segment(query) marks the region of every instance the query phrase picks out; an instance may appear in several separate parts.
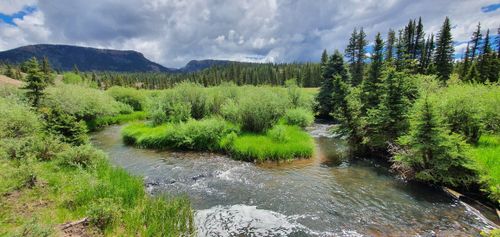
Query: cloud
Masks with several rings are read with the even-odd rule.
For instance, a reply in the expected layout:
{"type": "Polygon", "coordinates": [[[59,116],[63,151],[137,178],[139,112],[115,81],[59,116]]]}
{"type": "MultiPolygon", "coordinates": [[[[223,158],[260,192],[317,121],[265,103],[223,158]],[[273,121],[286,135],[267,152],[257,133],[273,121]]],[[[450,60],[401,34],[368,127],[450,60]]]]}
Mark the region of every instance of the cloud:
{"type": "Polygon", "coordinates": [[[400,29],[412,18],[422,16],[425,29],[428,34],[437,32],[446,15],[452,19],[454,40],[462,42],[468,39],[480,20],[484,28],[497,29],[500,11],[490,10],[495,2],[487,0],[467,1],[444,0],[440,1],[430,0],[413,1],[409,0],[353,0],[349,1],[321,0],[316,1],[302,0],[235,0],[231,1],[217,0],[192,0],[188,1],[172,0],[35,0],[8,1],[0,3],[0,13],[17,12],[25,6],[36,6],[38,10],[32,14],[16,20],[17,27],[0,22],[0,50],[6,49],[32,43],[62,43],[96,47],[120,49],[133,49],[141,52],[148,58],[170,67],[182,66],[191,59],[203,59],[208,58],[253,61],[291,62],[302,61],[318,61],[321,51],[325,48],[331,51],[344,48],[351,32],[354,27],[363,27],[370,42],[374,39],[376,33],[380,31],[384,37],[389,28],[400,29]]]}

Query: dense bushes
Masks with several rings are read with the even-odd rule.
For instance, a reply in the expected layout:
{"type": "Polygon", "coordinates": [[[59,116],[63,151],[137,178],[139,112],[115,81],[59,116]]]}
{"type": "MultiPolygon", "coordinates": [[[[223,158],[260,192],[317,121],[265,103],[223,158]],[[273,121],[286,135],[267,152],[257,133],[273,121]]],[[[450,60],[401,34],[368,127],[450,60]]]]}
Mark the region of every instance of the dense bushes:
{"type": "Polygon", "coordinates": [[[99,90],[77,85],[65,85],[63,84],[56,87],[47,88],[47,94],[42,104],[47,107],[52,108],[61,108],[63,112],[76,117],[78,119],[84,119],[86,122],[101,116],[114,115],[121,113],[128,113],[132,112],[132,107],[116,101],[109,95],[104,92],[99,90]]]}
{"type": "Polygon", "coordinates": [[[293,109],[287,110],[283,118],[285,124],[292,125],[296,125],[300,127],[306,127],[312,124],[314,120],[314,116],[313,115],[309,110],[302,108],[296,108],[298,109],[293,109]]]}
{"type": "Polygon", "coordinates": [[[132,88],[116,87],[117,86],[109,88],[106,92],[106,93],[112,96],[115,100],[128,105],[132,107],[135,111],[142,111],[144,108],[146,98],[145,94],[147,93],[145,91],[141,91],[132,88]]]}

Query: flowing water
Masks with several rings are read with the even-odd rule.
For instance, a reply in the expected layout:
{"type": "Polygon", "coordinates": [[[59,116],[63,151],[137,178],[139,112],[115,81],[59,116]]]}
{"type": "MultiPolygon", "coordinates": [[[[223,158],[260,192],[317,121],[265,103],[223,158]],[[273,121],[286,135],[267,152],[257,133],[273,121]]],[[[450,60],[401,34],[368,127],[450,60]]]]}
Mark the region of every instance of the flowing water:
{"type": "Polygon", "coordinates": [[[317,124],[309,131],[315,138],[317,146],[316,153],[311,159],[278,164],[267,163],[258,165],[246,162],[235,161],[224,155],[208,153],[182,152],[161,152],[139,149],[123,145],[120,134],[120,126],[110,127],[94,135],[93,141],[95,145],[108,153],[113,163],[123,167],[132,173],[144,177],[147,190],[154,195],[170,195],[187,194],[191,200],[195,211],[195,219],[198,236],[431,236],[435,234],[439,236],[477,236],[480,230],[491,228],[487,221],[467,206],[446,196],[442,191],[403,182],[393,177],[384,167],[372,162],[359,160],[351,161],[345,158],[346,144],[341,140],[328,136],[328,125],[317,124]]]}

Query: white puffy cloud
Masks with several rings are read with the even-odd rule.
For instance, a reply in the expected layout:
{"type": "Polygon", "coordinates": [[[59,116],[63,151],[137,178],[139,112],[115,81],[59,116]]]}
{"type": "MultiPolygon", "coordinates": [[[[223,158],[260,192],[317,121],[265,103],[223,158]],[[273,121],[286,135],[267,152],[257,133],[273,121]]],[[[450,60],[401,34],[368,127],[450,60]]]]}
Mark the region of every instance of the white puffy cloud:
{"type": "Polygon", "coordinates": [[[0,23],[0,50],[31,43],[61,43],[119,49],[133,49],[141,52],[147,57],[169,67],[178,67],[193,59],[203,59],[207,58],[252,61],[290,62],[297,61],[318,61],[321,51],[325,48],[329,50],[344,48],[351,32],[354,27],[364,27],[370,41],[379,30],[384,36],[389,28],[400,29],[412,18],[422,17],[426,33],[437,33],[446,15],[452,19],[454,40],[461,42],[467,40],[480,20],[484,28],[497,29],[500,10],[484,13],[480,8],[497,2],[489,0],[462,1],[450,0],[422,0],[418,1],[406,0],[353,0],[349,1],[321,0],[316,1],[302,0],[263,0],[259,1],[245,0],[192,0],[188,1],[172,0],[34,0],[11,1],[17,6],[8,6],[2,1],[0,5],[0,12],[15,12],[27,5],[36,5],[38,11],[21,19],[16,20],[17,27],[0,23]]]}

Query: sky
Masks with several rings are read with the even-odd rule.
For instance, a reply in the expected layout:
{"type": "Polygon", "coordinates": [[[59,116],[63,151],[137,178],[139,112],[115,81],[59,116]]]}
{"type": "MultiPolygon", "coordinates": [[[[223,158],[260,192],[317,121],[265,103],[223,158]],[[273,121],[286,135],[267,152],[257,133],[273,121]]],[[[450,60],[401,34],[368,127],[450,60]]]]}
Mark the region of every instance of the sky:
{"type": "Polygon", "coordinates": [[[46,43],[53,44],[66,44],[93,47],[140,51],[149,59],[168,67],[181,67],[193,59],[220,59],[255,62],[318,62],[323,48],[331,52],[335,49],[343,50],[354,27],[363,27],[371,43],[378,31],[385,37],[389,28],[400,29],[412,18],[422,17],[426,34],[437,33],[446,15],[450,17],[452,24],[452,32],[457,54],[461,53],[479,21],[484,29],[488,28],[496,34],[500,23],[500,1],[486,0],[304,0],[102,0],[0,0],[0,51],[30,44],[46,43]]]}

